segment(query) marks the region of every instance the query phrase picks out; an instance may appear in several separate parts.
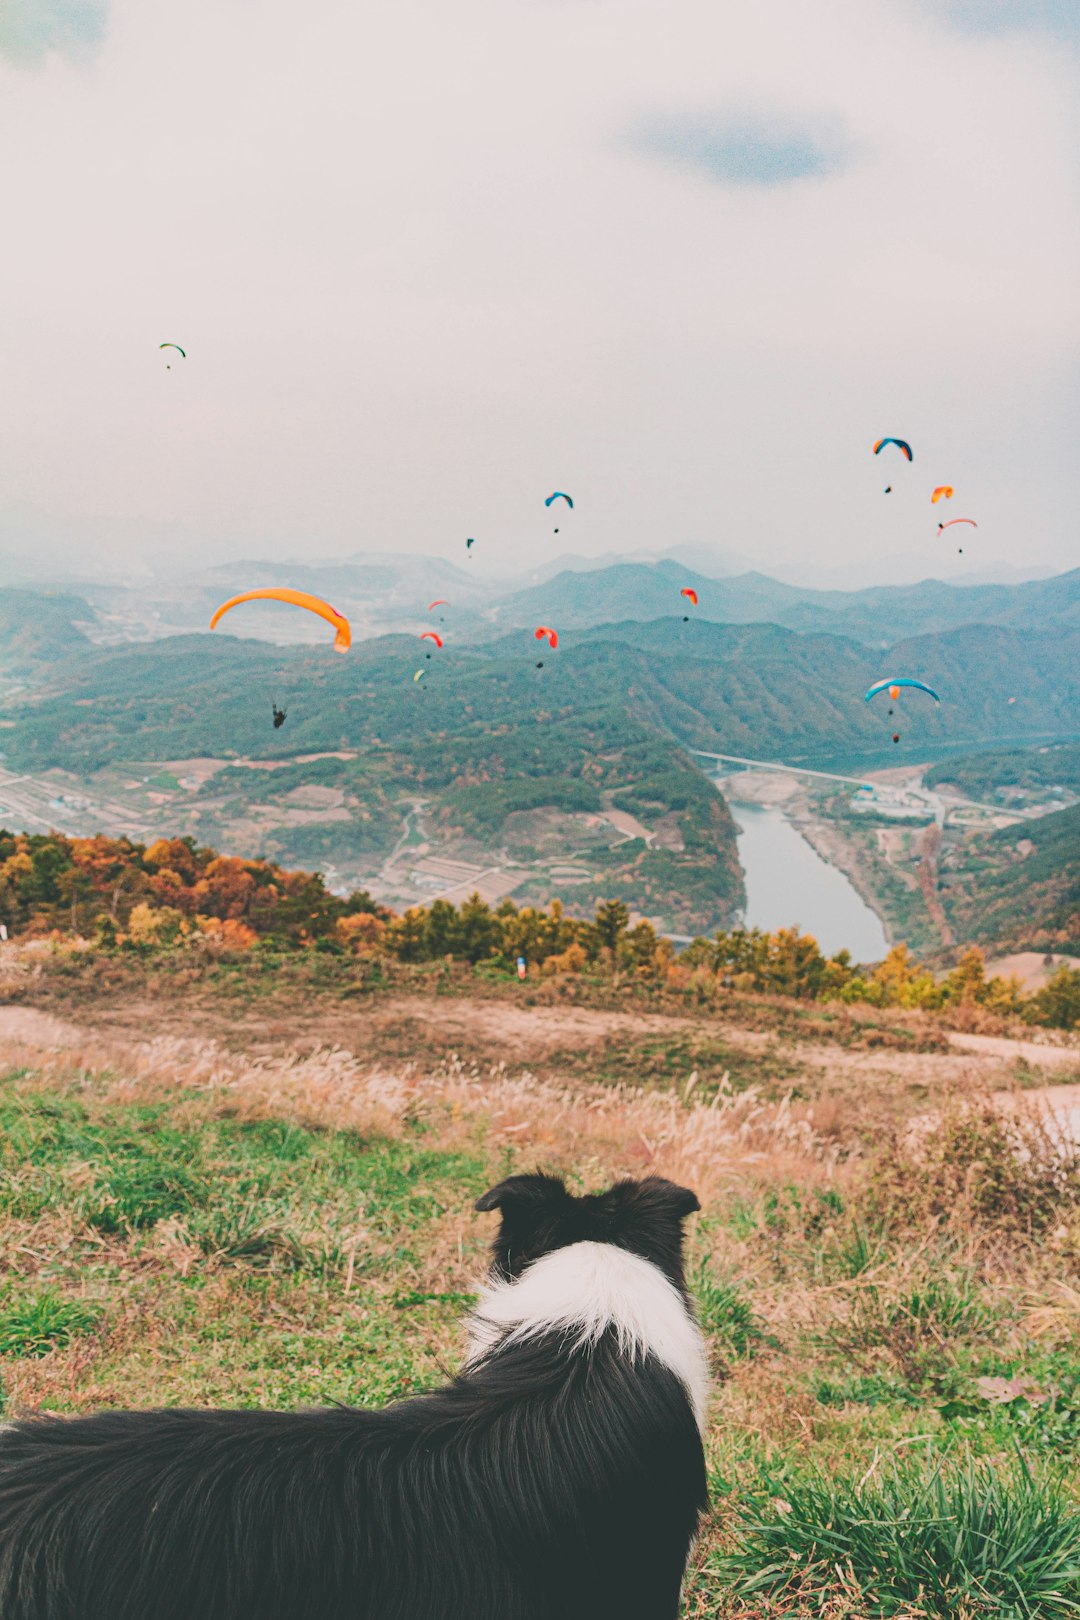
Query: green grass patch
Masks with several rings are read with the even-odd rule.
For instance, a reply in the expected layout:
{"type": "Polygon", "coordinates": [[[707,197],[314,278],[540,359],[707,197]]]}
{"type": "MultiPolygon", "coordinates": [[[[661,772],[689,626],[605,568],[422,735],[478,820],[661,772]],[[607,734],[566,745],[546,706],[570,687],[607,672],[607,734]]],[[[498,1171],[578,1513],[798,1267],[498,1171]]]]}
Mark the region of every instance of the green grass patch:
{"type": "Polygon", "coordinates": [[[776,1342],[767,1332],[764,1324],[740,1286],[733,1281],[717,1277],[706,1263],[702,1263],[691,1277],[690,1284],[702,1329],[712,1340],[722,1355],[737,1358],[750,1358],[766,1345],[775,1346],[776,1342]]]}
{"type": "Polygon", "coordinates": [[[955,1465],[941,1458],[923,1455],[859,1477],[820,1474],[780,1481],[762,1497],[762,1508],[741,1512],[731,1549],[713,1562],[714,1577],[743,1596],[788,1600],[776,1613],[819,1612],[841,1592],[852,1602],[848,1613],[872,1616],[998,1617],[1002,1620],[1050,1620],[1080,1613],[1080,1511],[1058,1474],[1032,1470],[1019,1460],[997,1469],[984,1461],[955,1465]]]}
{"type": "Polygon", "coordinates": [[[58,1347],[63,1346],[76,1336],[92,1331],[97,1325],[101,1312],[95,1307],[82,1301],[62,1299],[55,1291],[47,1289],[38,1293],[0,1300],[0,1357],[39,1357],[58,1347]]]}
{"type": "Polygon", "coordinates": [[[0,1241],[9,1278],[0,1297],[0,1355],[13,1404],[77,1410],[84,1381],[96,1391],[95,1404],[225,1403],[288,1406],[335,1398],[376,1404],[437,1380],[469,1295],[425,1258],[446,1211],[465,1211],[489,1180],[482,1155],[437,1149],[420,1126],[392,1139],[310,1128],[288,1119],[240,1120],[221,1113],[222,1098],[202,1093],[137,1104],[109,1102],[88,1079],[47,1091],[25,1076],[0,1082],[0,1241]],[[51,1372],[40,1359],[97,1330],[74,1373],[51,1372]]]}

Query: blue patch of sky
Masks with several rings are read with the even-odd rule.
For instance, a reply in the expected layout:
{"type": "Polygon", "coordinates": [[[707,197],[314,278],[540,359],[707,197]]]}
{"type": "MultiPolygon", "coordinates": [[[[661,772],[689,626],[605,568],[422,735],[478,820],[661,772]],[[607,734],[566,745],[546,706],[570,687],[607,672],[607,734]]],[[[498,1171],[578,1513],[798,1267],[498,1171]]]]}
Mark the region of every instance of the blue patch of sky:
{"type": "Polygon", "coordinates": [[[847,140],[828,122],[800,124],[765,113],[712,114],[683,114],[657,115],[641,119],[630,132],[629,144],[640,153],[701,174],[717,182],[749,187],[780,187],[800,180],[822,178],[846,168],[852,151],[847,140]]]}
{"type": "Polygon", "coordinates": [[[51,51],[73,58],[87,57],[102,42],[106,29],[108,0],[0,0],[0,56],[20,66],[41,66],[51,51]]]}
{"type": "Polygon", "coordinates": [[[966,33],[995,36],[1023,31],[1047,33],[1065,41],[1080,43],[1080,0],[927,0],[926,9],[933,16],[966,33]]]}

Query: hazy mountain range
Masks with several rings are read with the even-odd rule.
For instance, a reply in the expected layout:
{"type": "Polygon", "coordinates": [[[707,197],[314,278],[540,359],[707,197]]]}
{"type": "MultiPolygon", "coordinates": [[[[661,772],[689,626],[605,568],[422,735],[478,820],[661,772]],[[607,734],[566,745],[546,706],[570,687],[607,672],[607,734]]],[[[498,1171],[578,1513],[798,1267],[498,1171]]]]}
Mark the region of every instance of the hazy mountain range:
{"type": "MultiPolygon", "coordinates": [[[[327,599],[351,619],[355,641],[400,631],[412,633],[435,625],[451,642],[478,644],[543,622],[564,631],[659,618],[726,624],[774,623],[795,631],[836,634],[879,649],[905,636],[938,632],[977,623],[1043,629],[1080,623],[1080,571],[1019,583],[954,584],[931,578],[909,585],[875,586],[853,591],[816,589],[788,584],[754,571],[717,578],[669,557],[652,561],[618,561],[594,569],[565,568],[552,576],[508,591],[472,565],[469,553],[460,565],[439,558],[372,553],[341,561],[280,564],[254,558],[132,585],[87,580],[59,591],[0,590],[0,620],[22,645],[36,633],[25,626],[38,600],[38,618],[54,622],[58,612],[99,646],[205,630],[214,609],[225,599],[250,589],[286,583],[327,599]],[[695,607],[679,594],[686,586],[698,592],[695,607]],[[429,607],[437,598],[447,598],[448,606],[429,607]]],[[[233,636],[288,644],[319,643],[325,636],[319,621],[278,604],[254,603],[234,612],[223,627],[233,636]]]]}

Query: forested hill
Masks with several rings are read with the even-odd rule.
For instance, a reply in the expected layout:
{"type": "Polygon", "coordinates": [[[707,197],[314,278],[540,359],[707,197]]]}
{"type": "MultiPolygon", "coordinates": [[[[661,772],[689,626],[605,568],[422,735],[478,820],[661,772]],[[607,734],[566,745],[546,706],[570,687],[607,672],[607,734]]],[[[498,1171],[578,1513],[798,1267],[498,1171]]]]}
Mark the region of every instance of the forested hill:
{"type": "Polygon", "coordinates": [[[982,751],[956,758],[942,760],[928,770],[924,779],[930,785],[947,784],[974,798],[986,800],[996,793],[1015,797],[1018,791],[1035,793],[1044,798],[1055,789],[1080,793],[1080,743],[1063,743],[1034,749],[982,751]]]}
{"type": "Polygon", "coordinates": [[[694,747],[769,758],[809,751],[875,751],[896,727],[906,748],[941,742],[1013,741],[1074,732],[1080,697],[1080,631],[1020,631],[978,626],[912,639],[879,653],[838,637],[798,634],[772,626],[724,627],[676,619],[565,634],[556,652],[522,632],[482,649],[434,648],[411,637],[387,637],[356,645],[346,659],[326,649],[285,649],[218,636],[179,637],[87,653],[22,706],[8,711],[16,723],[3,738],[9,759],[27,770],[66,764],[79,771],[124,759],[156,759],[239,753],[258,757],[387,742],[406,752],[422,738],[452,743],[469,735],[505,736],[508,727],[589,722],[599,714],[624,717],[694,747]],[[940,707],[918,693],[904,698],[890,721],[882,704],[862,700],[868,683],[890,674],[916,674],[941,692],[940,707]],[[266,723],[271,699],[289,709],[288,733],[275,733],[266,723]]]}
{"type": "Polygon", "coordinates": [[[68,660],[89,649],[91,644],[80,625],[94,623],[94,611],[86,601],[74,594],[55,594],[32,590],[0,589],[0,675],[17,676],[33,673],[45,665],[68,660]]]}
{"type": "Polygon", "coordinates": [[[912,586],[877,587],[848,592],[799,588],[755,572],[713,580],[669,560],[656,563],[622,563],[586,572],[564,572],[545,583],[501,598],[492,613],[504,624],[530,624],[538,620],[570,628],[587,628],[623,619],[648,619],[680,610],[679,592],[685,585],[697,590],[698,605],[684,609],[692,618],[728,624],[771,623],[799,631],[832,633],[880,647],[885,639],[939,632],[975,623],[1017,627],[1080,626],[1080,569],[1052,578],[1015,584],[957,585],[931,579],[912,586]]]}
{"type": "Polygon", "coordinates": [[[963,871],[943,873],[941,898],[958,938],[994,944],[996,949],[1025,949],[1080,952],[1080,806],[1074,806],[1029,822],[975,835],[965,853],[963,871]]]}

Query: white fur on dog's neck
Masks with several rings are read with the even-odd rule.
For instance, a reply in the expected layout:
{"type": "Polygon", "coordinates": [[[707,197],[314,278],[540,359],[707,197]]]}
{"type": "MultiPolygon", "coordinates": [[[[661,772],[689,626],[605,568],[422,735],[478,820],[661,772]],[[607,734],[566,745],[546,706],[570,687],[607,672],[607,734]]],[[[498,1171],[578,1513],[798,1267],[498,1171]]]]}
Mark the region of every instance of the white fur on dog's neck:
{"type": "Polygon", "coordinates": [[[654,1263],[611,1244],[585,1241],[551,1252],[533,1263],[518,1280],[493,1282],[482,1290],[479,1305],[470,1320],[467,1362],[474,1362],[495,1348],[551,1333],[563,1334],[577,1350],[597,1343],[609,1327],[615,1330],[621,1351],[629,1357],[652,1355],[680,1379],[692,1404],[699,1428],[703,1428],[708,1389],[708,1372],[703,1336],[678,1291],[654,1263]]]}

